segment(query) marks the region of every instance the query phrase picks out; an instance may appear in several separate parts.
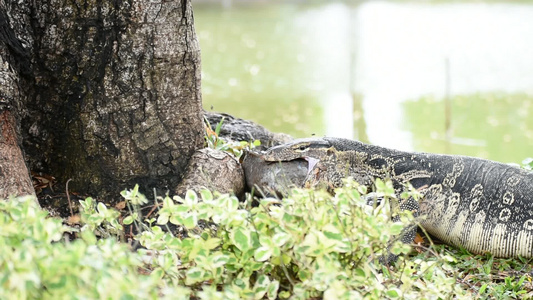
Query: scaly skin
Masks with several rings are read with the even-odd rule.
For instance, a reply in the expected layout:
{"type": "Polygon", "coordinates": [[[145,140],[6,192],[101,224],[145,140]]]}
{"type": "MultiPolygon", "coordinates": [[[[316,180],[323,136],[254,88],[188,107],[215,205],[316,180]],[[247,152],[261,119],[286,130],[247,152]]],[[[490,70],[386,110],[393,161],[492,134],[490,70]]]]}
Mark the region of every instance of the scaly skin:
{"type": "Polygon", "coordinates": [[[492,161],[472,157],[423,153],[406,152],[365,144],[357,141],[335,138],[312,138],[299,140],[271,148],[262,154],[264,160],[281,162],[304,158],[312,163],[306,180],[308,186],[322,185],[331,188],[341,185],[343,177],[351,176],[361,184],[370,185],[376,178],[391,179],[397,189],[401,189],[402,185],[409,182],[417,189],[421,189],[424,196],[419,205],[420,224],[428,232],[448,244],[461,247],[478,254],[489,252],[498,257],[533,257],[533,173],[516,167],[492,161]]]}

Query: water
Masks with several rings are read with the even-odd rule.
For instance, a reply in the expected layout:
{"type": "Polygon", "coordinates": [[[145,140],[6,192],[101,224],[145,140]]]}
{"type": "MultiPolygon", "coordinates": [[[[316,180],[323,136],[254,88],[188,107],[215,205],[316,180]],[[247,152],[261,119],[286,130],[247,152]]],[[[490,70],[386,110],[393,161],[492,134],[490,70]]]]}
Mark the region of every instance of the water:
{"type": "Polygon", "coordinates": [[[471,155],[507,162],[519,162],[533,154],[533,66],[533,5],[501,3],[441,3],[435,4],[397,3],[374,1],[357,4],[324,1],[309,3],[267,3],[236,5],[226,8],[216,5],[195,6],[195,21],[202,51],[203,97],[205,109],[225,112],[260,123],[272,131],[288,133],[296,137],[327,135],[352,138],[379,145],[405,150],[471,155]],[[447,135],[444,98],[450,98],[451,110],[447,135]]]}

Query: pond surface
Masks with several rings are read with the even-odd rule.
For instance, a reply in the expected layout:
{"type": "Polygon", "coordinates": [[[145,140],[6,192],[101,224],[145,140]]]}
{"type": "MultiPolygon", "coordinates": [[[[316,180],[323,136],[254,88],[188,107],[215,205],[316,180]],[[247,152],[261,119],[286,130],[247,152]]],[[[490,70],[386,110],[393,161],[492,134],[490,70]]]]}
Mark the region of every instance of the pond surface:
{"type": "Polygon", "coordinates": [[[202,87],[204,108],[255,121],[272,131],[283,132],[299,137],[326,135],[351,138],[396,149],[469,155],[507,162],[520,162],[533,154],[533,5],[505,3],[421,3],[375,1],[358,3],[316,1],[297,3],[265,2],[239,5],[223,8],[219,5],[195,5],[195,23],[202,51],[202,87]]]}

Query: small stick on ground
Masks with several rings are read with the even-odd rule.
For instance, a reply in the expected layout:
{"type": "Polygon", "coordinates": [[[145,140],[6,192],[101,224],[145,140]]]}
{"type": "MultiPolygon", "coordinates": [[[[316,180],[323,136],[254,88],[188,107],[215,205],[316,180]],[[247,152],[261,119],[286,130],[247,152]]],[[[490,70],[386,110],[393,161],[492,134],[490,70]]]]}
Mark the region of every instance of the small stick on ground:
{"type": "Polygon", "coordinates": [[[146,216],[146,218],[150,217],[152,213],[154,213],[157,208],[162,206],[164,204],[162,203],[157,203],[156,201],[156,203],[148,213],[146,216]]]}
{"type": "Polygon", "coordinates": [[[70,215],[72,216],[74,215],[73,212],[72,204],[70,198],[68,188],[68,186],[69,182],[73,179],[68,179],[66,183],[66,194],[69,206],[70,211],[70,215]]]}

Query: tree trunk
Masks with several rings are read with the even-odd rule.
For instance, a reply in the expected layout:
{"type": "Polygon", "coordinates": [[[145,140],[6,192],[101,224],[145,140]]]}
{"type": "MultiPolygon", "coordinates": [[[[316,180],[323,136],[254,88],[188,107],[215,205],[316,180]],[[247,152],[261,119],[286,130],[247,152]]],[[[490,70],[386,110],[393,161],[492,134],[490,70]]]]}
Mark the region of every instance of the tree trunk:
{"type": "Polygon", "coordinates": [[[34,193],[28,170],[26,166],[22,152],[20,148],[21,144],[19,129],[19,117],[17,113],[20,106],[18,100],[20,94],[18,80],[19,76],[11,65],[17,68],[17,61],[10,53],[11,51],[16,52],[21,50],[21,44],[15,37],[13,32],[10,28],[7,17],[0,1],[0,199],[7,198],[12,195],[33,195],[34,193]]]}
{"type": "Polygon", "coordinates": [[[9,110],[0,108],[0,199],[5,199],[12,195],[33,195],[34,191],[30,179],[28,170],[24,161],[23,155],[21,151],[16,128],[17,123],[13,114],[9,110]]]}
{"type": "Polygon", "coordinates": [[[156,187],[173,190],[181,178],[191,156],[203,143],[203,130],[200,85],[200,51],[193,24],[191,0],[181,0],[157,2],[148,0],[90,0],[80,1],[58,0],[15,1],[7,0],[5,6],[0,1],[0,10],[6,10],[13,33],[23,44],[21,54],[8,46],[10,53],[20,62],[13,66],[20,76],[13,85],[22,86],[18,99],[22,104],[21,117],[23,144],[30,169],[54,175],[61,184],[72,178],[69,189],[111,200],[118,197],[118,191],[138,183],[147,190],[156,187]]]}
{"type": "Polygon", "coordinates": [[[241,165],[235,157],[229,153],[218,150],[208,148],[204,148],[195,152],[191,159],[183,180],[173,192],[177,195],[184,196],[188,190],[192,190],[198,192],[204,188],[222,193],[234,194],[238,197],[243,197],[245,190],[245,184],[244,171],[241,165]]]}

